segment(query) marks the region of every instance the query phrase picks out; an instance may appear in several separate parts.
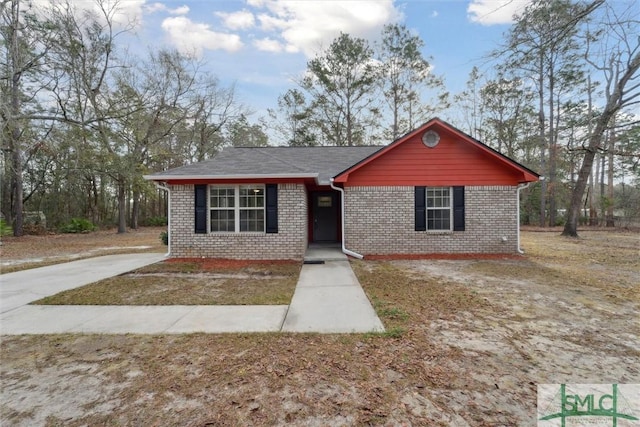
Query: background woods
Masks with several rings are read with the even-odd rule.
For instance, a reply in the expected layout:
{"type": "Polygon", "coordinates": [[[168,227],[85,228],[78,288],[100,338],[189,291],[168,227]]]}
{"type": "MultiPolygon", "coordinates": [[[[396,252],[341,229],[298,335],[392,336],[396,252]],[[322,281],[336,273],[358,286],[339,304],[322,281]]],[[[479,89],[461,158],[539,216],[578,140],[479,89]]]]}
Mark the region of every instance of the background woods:
{"type": "Polygon", "coordinates": [[[577,224],[630,225],[640,219],[640,13],[631,3],[598,1],[534,0],[516,19],[504,36],[503,42],[470,72],[466,88],[451,95],[446,86],[446,70],[434,71],[423,40],[403,24],[385,25],[374,42],[343,33],[307,63],[307,69],[263,117],[254,120],[251,108],[240,101],[234,85],[223,85],[198,58],[168,49],[131,53],[125,41],[136,25],[119,12],[118,2],[94,1],[93,7],[78,9],[75,2],[30,3],[16,0],[0,0],[0,116],[2,156],[1,199],[3,218],[16,235],[38,231],[39,212],[43,212],[49,229],[57,229],[78,217],[99,225],[117,225],[120,232],[146,224],[161,225],[166,215],[166,195],[143,180],[141,175],[211,158],[224,146],[307,145],[384,145],[436,115],[545,176],[544,180],[523,191],[521,222],[546,226],[565,224],[565,234],[575,235],[577,224]]]}

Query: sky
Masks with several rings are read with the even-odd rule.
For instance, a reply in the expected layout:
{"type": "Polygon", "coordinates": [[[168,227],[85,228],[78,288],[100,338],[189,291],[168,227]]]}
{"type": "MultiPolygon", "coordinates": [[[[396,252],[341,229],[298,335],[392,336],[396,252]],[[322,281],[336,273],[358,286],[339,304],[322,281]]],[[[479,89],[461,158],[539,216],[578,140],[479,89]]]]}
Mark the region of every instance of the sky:
{"type": "MultiPolygon", "coordinates": [[[[374,41],[385,24],[394,23],[404,24],[425,42],[423,55],[429,59],[435,73],[444,77],[447,88],[452,94],[461,91],[473,66],[484,66],[483,56],[500,44],[503,33],[509,28],[514,13],[523,10],[530,0],[329,0],[325,1],[303,0],[172,0],[166,1],[120,0],[121,13],[115,19],[123,21],[135,20],[135,34],[126,38],[130,52],[143,55],[149,47],[171,47],[196,56],[204,62],[206,68],[219,78],[224,85],[235,84],[239,100],[256,112],[252,119],[277,106],[277,97],[296,86],[295,82],[305,71],[307,62],[316,56],[342,32],[374,41]]],[[[75,0],[81,3],[89,0],[75,0]]]]}

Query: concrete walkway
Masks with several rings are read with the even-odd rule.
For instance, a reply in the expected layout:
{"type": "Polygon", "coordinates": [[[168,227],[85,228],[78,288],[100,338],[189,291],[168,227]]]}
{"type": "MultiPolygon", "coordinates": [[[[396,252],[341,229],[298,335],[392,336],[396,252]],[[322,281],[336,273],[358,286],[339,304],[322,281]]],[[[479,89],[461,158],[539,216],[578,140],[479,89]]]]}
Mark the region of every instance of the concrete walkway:
{"type": "Polygon", "coordinates": [[[321,248],[308,254],[316,262],[325,262],[325,264],[304,265],[290,306],[58,306],[26,305],[31,301],[129,271],[162,260],[162,254],[134,254],[105,256],[19,272],[0,275],[0,334],[11,335],[24,334],[85,333],[135,333],[150,334],[173,333],[276,332],[313,332],[330,333],[384,331],[383,326],[370,304],[344,255],[332,249],[321,248]]]}
{"type": "Polygon", "coordinates": [[[354,333],[369,332],[383,332],[384,328],[369,301],[351,267],[346,256],[338,249],[322,247],[312,248],[306,252],[305,261],[313,263],[303,265],[301,272],[282,330],[288,332],[354,333]]]}

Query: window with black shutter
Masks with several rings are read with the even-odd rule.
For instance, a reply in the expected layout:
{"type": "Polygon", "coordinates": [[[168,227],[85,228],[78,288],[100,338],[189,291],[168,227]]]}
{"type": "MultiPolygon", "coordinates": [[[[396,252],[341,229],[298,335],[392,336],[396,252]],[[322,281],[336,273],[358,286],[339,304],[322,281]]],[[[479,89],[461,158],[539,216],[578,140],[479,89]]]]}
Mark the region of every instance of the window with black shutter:
{"type": "Polygon", "coordinates": [[[464,190],[464,186],[446,187],[433,187],[417,186],[415,189],[415,231],[464,231],[465,227],[465,211],[464,190]]]}
{"type": "Polygon", "coordinates": [[[255,232],[278,233],[277,205],[278,201],[276,184],[249,184],[247,185],[195,185],[195,233],[248,232],[255,232]]]}
{"type": "Polygon", "coordinates": [[[207,233],[207,186],[203,184],[204,185],[195,185],[194,187],[195,195],[194,193],[195,203],[195,233],[200,234],[207,233]]]}
{"type": "Polygon", "coordinates": [[[266,233],[278,233],[278,188],[277,184],[266,184],[266,225],[265,229],[266,233]]]}
{"type": "Polygon", "coordinates": [[[426,187],[415,187],[415,231],[426,231],[426,187]]]}
{"type": "Polygon", "coordinates": [[[453,189],[453,231],[465,231],[465,186],[454,186],[453,189]]]}

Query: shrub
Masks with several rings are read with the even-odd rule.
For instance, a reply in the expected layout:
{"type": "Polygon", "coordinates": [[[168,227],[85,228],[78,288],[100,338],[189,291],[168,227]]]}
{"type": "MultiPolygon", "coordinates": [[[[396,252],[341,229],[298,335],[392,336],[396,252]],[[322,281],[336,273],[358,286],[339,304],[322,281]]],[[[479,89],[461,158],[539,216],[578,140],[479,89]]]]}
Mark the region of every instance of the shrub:
{"type": "Polygon", "coordinates": [[[44,235],[48,234],[48,230],[43,225],[39,224],[29,223],[25,223],[23,226],[23,233],[29,235],[44,235]]]}
{"type": "Polygon", "coordinates": [[[91,221],[83,218],[72,218],[69,223],[61,227],[60,231],[63,233],[85,233],[93,231],[97,228],[91,221]]]}
{"type": "Polygon", "coordinates": [[[161,232],[160,235],[160,239],[164,245],[168,245],[168,232],[161,232]]]}
{"type": "Polygon", "coordinates": [[[10,235],[14,232],[12,228],[9,224],[8,225],[4,219],[0,219],[0,237],[3,236],[10,235]]]}
{"type": "Polygon", "coordinates": [[[152,217],[148,218],[144,221],[144,225],[149,226],[163,226],[167,225],[167,217],[161,216],[155,216],[157,217],[152,217]]]}

